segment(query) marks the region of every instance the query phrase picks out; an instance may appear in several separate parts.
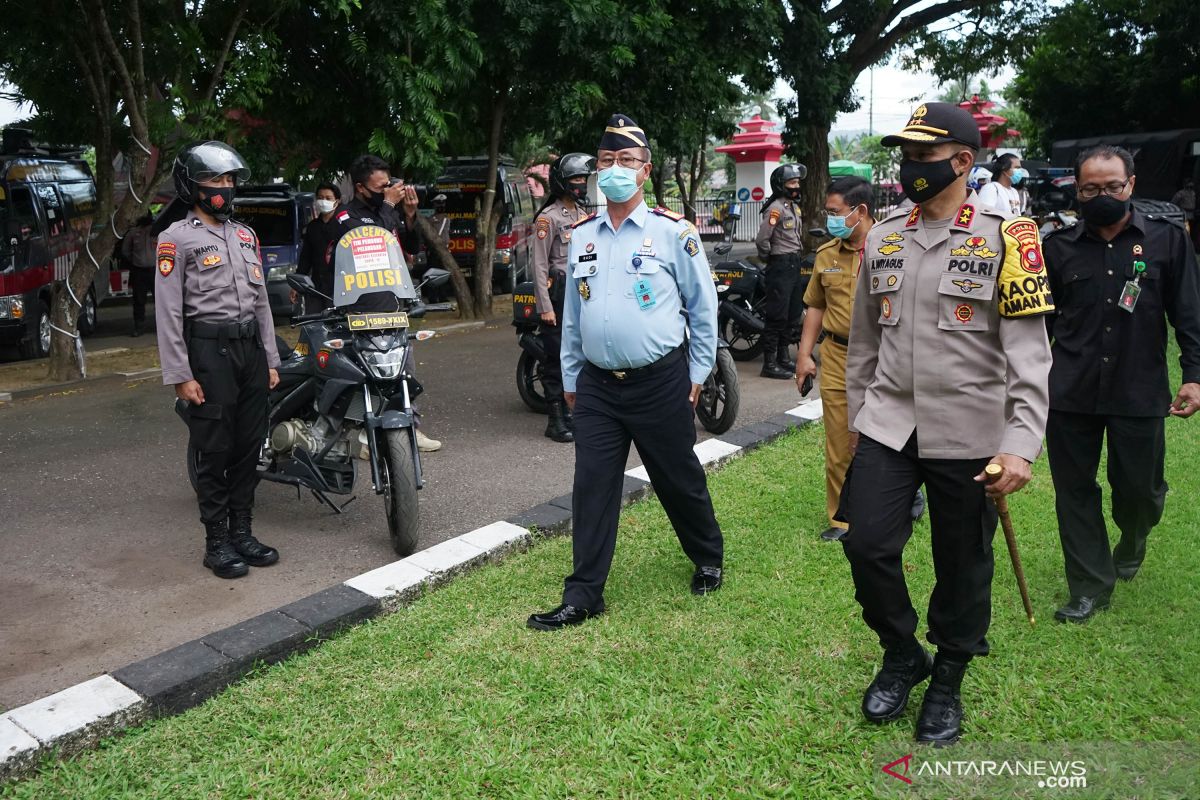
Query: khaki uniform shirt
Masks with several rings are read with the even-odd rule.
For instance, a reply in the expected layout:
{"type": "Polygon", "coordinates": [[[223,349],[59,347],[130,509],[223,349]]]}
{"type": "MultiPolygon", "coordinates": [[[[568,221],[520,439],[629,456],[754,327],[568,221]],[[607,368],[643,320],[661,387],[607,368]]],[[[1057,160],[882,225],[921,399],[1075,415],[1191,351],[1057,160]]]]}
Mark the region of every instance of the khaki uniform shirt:
{"type": "Polygon", "coordinates": [[[849,246],[844,239],[836,238],[821,246],[816,252],[813,278],[809,283],[804,296],[804,301],[807,306],[823,310],[822,325],[823,329],[844,338],[849,338],[852,309],[857,278],[863,259],[863,251],[849,246]]]}
{"type": "Polygon", "coordinates": [[[951,220],[931,225],[921,218],[921,206],[895,212],[869,232],[854,304],[846,377],[850,428],[899,451],[916,431],[921,458],[983,459],[1004,451],[1034,461],[1040,452],[1048,410],[1048,376],[1052,358],[1042,316],[1054,310],[1035,222],[1023,217],[1012,218],[978,204],[973,192],[951,220]]]}
{"type": "Polygon", "coordinates": [[[770,257],[802,252],[801,228],[802,220],[799,208],[793,201],[780,198],[775,200],[768,206],[755,241],[756,248],[759,256],[764,260],[770,257]]]}
{"type": "Polygon", "coordinates": [[[157,257],[158,277],[155,288],[155,311],[158,341],[164,384],[173,385],[193,379],[184,332],[185,321],[218,323],[257,320],[262,344],[266,351],[269,368],[280,364],[257,236],[248,226],[230,220],[217,227],[210,227],[190,211],[186,218],[169,226],[158,238],[157,257]]]}
{"type": "Polygon", "coordinates": [[[536,306],[539,315],[553,310],[549,293],[550,273],[555,270],[565,272],[569,244],[574,223],[587,215],[577,208],[573,213],[559,198],[537,216],[532,249],[536,306]]]}

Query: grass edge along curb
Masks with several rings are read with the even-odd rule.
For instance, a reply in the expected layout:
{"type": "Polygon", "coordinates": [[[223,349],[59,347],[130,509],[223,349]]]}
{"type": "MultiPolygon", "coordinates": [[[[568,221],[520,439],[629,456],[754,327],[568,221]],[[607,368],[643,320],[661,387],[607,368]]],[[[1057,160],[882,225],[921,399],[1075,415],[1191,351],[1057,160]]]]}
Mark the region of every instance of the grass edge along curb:
{"type": "MultiPolygon", "coordinates": [[[[571,531],[571,495],[560,496],[504,520],[493,522],[288,604],[0,714],[0,784],[20,779],[47,761],[71,756],[96,746],[100,740],[153,719],[174,715],[205,702],[261,666],[274,664],[305,651],[366,620],[397,611],[424,594],[486,563],[499,563],[512,554],[526,551],[535,539],[564,535],[571,531]]],[[[707,470],[714,470],[736,457],[821,418],[821,402],[817,400],[698,443],[694,449],[707,470]]],[[[622,509],[654,492],[642,466],[627,471],[622,493],[622,509]]]]}

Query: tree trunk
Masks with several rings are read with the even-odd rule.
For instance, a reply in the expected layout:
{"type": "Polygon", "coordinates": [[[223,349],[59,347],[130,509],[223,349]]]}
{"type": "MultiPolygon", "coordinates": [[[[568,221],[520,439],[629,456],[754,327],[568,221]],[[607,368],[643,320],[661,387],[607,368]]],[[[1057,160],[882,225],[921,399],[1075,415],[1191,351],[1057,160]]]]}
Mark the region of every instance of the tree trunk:
{"type": "Polygon", "coordinates": [[[808,236],[806,232],[810,227],[824,226],[824,207],[826,190],[830,182],[829,165],[828,125],[809,125],[804,127],[802,132],[806,152],[804,163],[808,170],[806,179],[801,182],[801,210],[803,218],[804,236],[805,245],[809,250],[819,246],[820,241],[808,236]]]}
{"type": "Polygon", "coordinates": [[[488,171],[486,187],[476,224],[476,240],[474,278],[475,309],[477,316],[487,319],[492,318],[492,277],[497,223],[499,219],[499,206],[496,202],[499,152],[503,129],[505,97],[502,93],[494,96],[488,148],[488,171]]]}
{"type": "Polygon", "coordinates": [[[665,196],[667,175],[667,167],[664,162],[663,164],[652,164],[652,169],[649,178],[657,205],[663,205],[665,196]]]}
{"type": "Polygon", "coordinates": [[[416,218],[417,225],[426,244],[427,252],[435,253],[440,266],[450,272],[452,284],[458,305],[459,317],[463,319],[474,319],[476,315],[474,301],[468,281],[450,251],[437,235],[428,218],[418,214],[416,218]]]}

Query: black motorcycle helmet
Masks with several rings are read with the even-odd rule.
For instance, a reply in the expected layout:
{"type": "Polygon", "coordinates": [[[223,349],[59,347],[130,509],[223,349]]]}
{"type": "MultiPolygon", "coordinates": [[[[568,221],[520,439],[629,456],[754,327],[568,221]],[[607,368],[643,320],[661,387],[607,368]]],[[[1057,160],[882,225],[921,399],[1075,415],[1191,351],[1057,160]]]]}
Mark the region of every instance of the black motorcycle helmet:
{"type": "Polygon", "coordinates": [[[784,197],[788,196],[785,184],[790,180],[796,178],[804,180],[807,174],[807,168],[802,164],[782,164],[773,170],[770,177],[770,184],[773,194],[778,197],[784,197]]]}
{"type": "Polygon", "coordinates": [[[190,208],[196,201],[196,187],[198,182],[215,178],[228,173],[232,173],[237,183],[244,183],[250,178],[250,170],[238,152],[227,144],[217,141],[206,141],[191,144],[182,149],[174,163],[172,174],[177,195],[190,208]]]}
{"type": "Polygon", "coordinates": [[[571,186],[570,179],[577,177],[590,177],[596,170],[596,157],[582,153],[574,152],[561,156],[552,163],[549,173],[549,186],[550,194],[554,197],[572,196],[577,202],[587,202],[586,187],[580,192],[571,186]]]}

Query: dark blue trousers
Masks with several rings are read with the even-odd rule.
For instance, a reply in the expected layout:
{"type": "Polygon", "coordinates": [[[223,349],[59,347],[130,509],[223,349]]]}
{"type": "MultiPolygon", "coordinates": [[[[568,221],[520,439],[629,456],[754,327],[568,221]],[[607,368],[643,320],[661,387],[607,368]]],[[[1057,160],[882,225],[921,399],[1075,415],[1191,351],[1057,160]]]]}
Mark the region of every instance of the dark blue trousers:
{"type": "Polygon", "coordinates": [[[688,399],[690,383],[686,358],[678,358],[663,368],[622,379],[588,364],[579,375],[574,413],[576,464],[573,491],[573,573],[565,579],[563,603],[596,611],[603,609],[603,593],[615,548],[625,468],[631,442],[635,445],[686,555],[698,566],[722,566],[724,541],[714,514],[703,468],[693,450],[695,442],[694,411],[688,399]]]}

